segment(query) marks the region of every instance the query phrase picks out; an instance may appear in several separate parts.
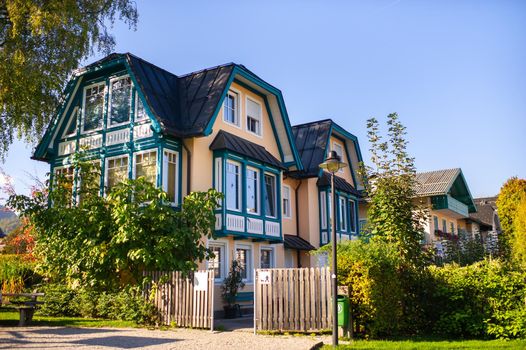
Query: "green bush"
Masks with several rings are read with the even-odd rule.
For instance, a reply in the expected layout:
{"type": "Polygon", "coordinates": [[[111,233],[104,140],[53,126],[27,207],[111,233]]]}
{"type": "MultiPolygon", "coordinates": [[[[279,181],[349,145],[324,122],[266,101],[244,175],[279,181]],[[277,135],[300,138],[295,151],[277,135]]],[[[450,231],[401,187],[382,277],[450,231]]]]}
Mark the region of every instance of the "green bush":
{"type": "Polygon", "coordinates": [[[355,334],[374,338],[383,337],[420,335],[437,336],[445,336],[451,338],[498,338],[503,339],[526,338],[526,271],[499,260],[485,260],[469,265],[447,264],[443,266],[430,266],[417,269],[404,264],[395,247],[389,243],[351,241],[338,244],[338,283],[350,287],[351,307],[355,334]]]}
{"type": "Polygon", "coordinates": [[[79,316],[91,318],[100,318],[129,321],[133,321],[139,324],[143,324],[152,325],[158,323],[157,311],[154,305],[147,301],[142,294],[140,288],[136,287],[130,287],[117,291],[103,291],[101,292],[88,289],[72,289],[65,286],[57,284],[54,284],[45,286],[44,291],[46,293],[40,313],[47,316],[79,316]]]}
{"type": "Polygon", "coordinates": [[[468,266],[460,267],[454,264],[441,267],[431,267],[430,271],[437,286],[433,298],[435,308],[434,313],[438,315],[434,330],[436,334],[459,337],[485,337],[509,339],[526,337],[526,273],[498,260],[485,260],[468,266]]]}
{"type": "Polygon", "coordinates": [[[15,293],[22,292],[25,288],[29,288],[41,281],[41,277],[35,272],[35,263],[27,259],[26,255],[6,254],[0,254],[0,291],[8,293],[15,293]]]}

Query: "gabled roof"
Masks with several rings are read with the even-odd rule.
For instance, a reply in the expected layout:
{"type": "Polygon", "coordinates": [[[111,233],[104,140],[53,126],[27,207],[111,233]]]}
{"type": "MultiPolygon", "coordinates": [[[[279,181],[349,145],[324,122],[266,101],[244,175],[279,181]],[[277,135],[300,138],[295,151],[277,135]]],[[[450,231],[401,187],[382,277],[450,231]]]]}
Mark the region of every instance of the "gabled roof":
{"type": "Polygon", "coordinates": [[[460,168],[454,168],[452,169],[448,169],[425,172],[417,173],[416,178],[417,183],[416,194],[418,196],[423,196],[450,195],[454,198],[462,202],[468,206],[470,212],[475,212],[476,208],[471,194],[469,188],[460,168]]]}
{"type": "Polygon", "coordinates": [[[305,177],[311,177],[318,176],[320,172],[319,164],[320,164],[324,161],[331,131],[332,120],[327,119],[319,121],[293,126],[292,130],[293,132],[295,144],[302,161],[304,169],[302,173],[305,177]]]}
{"type": "Polygon", "coordinates": [[[284,168],[281,162],[277,159],[262,146],[222,130],[220,130],[211,144],[209,148],[214,151],[225,150],[231,151],[243,156],[245,156],[277,168],[284,168]]]}
{"type": "Polygon", "coordinates": [[[477,213],[470,213],[470,218],[478,222],[491,228],[493,227],[494,220],[497,210],[496,203],[497,197],[488,197],[484,198],[475,198],[474,201],[477,209],[477,213]]]}
{"type": "MultiPolygon", "coordinates": [[[[288,165],[294,165],[298,169],[302,169],[301,161],[294,144],[290,124],[281,91],[261,79],[245,67],[234,63],[230,63],[179,76],[169,72],[130,53],[114,53],[81,69],[77,70],[66,91],[65,96],[71,95],[74,85],[83,78],[83,74],[89,74],[115,66],[122,66],[127,69],[134,84],[141,98],[145,103],[145,109],[154,117],[153,126],[155,130],[175,137],[181,137],[208,136],[212,131],[212,126],[219,111],[223,100],[231,83],[236,79],[264,96],[268,101],[268,105],[272,126],[278,142],[281,156],[288,165]]],[[[46,149],[53,138],[52,134],[57,127],[57,120],[63,115],[60,111],[51,123],[33,157],[41,160],[45,159],[46,149]]]]}
{"type": "Polygon", "coordinates": [[[349,164],[354,183],[358,184],[359,189],[364,188],[357,175],[359,167],[359,163],[362,161],[362,157],[357,137],[344,129],[330,119],[323,120],[297,125],[292,128],[295,144],[302,161],[304,169],[301,171],[291,172],[291,176],[300,178],[315,177],[321,177],[322,173],[319,165],[325,160],[330,144],[330,137],[335,136],[344,141],[349,164]]]}

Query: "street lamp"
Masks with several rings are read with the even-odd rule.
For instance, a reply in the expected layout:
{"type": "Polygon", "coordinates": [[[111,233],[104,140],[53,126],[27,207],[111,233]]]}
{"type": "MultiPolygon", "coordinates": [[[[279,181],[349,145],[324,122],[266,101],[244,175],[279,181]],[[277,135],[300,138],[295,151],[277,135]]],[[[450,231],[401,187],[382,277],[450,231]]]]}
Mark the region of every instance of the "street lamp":
{"type": "Polygon", "coordinates": [[[331,228],[332,261],[331,282],[332,280],[332,293],[333,313],[332,317],[333,321],[332,340],[333,346],[338,346],[338,330],[337,319],[338,315],[337,302],[337,271],[336,238],[336,198],[334,188],[334,174],[341,169],[347,166],[347,164],[342,162],[340,156],[334,151],[330,151],[328,158],[324,162],[319,165],[320,168],[331,173],[331,205],[332,209],[331,228]]]}

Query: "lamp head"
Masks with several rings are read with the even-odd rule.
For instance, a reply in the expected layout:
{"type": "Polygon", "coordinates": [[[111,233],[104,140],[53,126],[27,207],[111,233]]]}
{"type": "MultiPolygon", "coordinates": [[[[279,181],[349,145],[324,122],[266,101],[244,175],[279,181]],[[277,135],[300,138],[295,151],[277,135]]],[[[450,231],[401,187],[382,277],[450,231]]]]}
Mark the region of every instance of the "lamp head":
{"type": "Polygon", "coordinates": [[[328,156],[326,160],[318,166],[321,168],[333,174],[339,170],[347,166],[347,164],[342,162],[340,156],[334,151],[330,151],[328,156]]]}

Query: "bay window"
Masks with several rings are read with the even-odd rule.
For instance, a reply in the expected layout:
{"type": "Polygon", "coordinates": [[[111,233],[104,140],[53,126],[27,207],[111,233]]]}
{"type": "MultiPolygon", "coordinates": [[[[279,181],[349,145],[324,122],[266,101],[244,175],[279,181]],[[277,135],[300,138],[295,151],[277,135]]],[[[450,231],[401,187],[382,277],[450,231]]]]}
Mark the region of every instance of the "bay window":
{"type": "Polygon", "coordinates": [[[354,233],[355,231],[356,233],[356,211],[355,206],[356,204],[354,200],[349,200],[350,221],[350,231],[354,233]]]}
{"type": "Polygon", "coordinates": [[[239,211],[241,210],[240,200],[241,190],[240,192],[241,187],[240,183],[241,177],[240,172],[241,168],[239,163],[227,161],[226,168],[227,168],[226,181],[226,189],[227,205],[227,209],[239,211]]]}
{"type": "Polygon", "coordinates": [[[157,150],[142,152],[135,154],[135,178],[143,177],[149,182],[155,185],[157,184],[157,150]]]}
{"type": "Polygon", "coordinates": [[[110,158],[106,160],[106,183],[107,191],[111,191],[111,188],[127,179],[128,179],[128,155],[125,156],[110,158]]]}
{"type": "Polygon", "coordinates": [[[276,199],[277,195],[276,190],[276,176],[267,173],[266,172],[264,176],[265,182],[265,215],[269,217],[276,217],[277,211],[276,204],[276,199]]]}
{"type": "Polygon", "coordinates": [[[167,194],[167,198],[170,203],[174,204],[178,204],[178,153],[173,151],[165,150],[163,154],[163,189],[167,194]]]}
{"type": "Polygon", "coordinates": [[[63,167],[55,168],[55,185],[57,185],[67,198],[63,198],[69,204],[71,204],[73,199],[74,174],[74,166],[65,166],[63,167]]]}
{"type": "Polygon", "coordinates": [[[82,131],[84,132],[97,130],[102,128],[104,102],[105,84],[101,83],[95,85],[89,86],[84,89],[83,114],[83,120],[82,131]]]}
{"type": "Polygon", "coordinates": [[[131,81],[129,77],[124,77],[110,81],[110,100],[109,127],[122,124],[130,121],[131,91],[131,81]]]}
{"type": "Polygon", "coordinates": [[[253,214],[259,214],[259,171],[253,168],[247,167],[246,172],[246,198],[247,212],[253,214]]]}

